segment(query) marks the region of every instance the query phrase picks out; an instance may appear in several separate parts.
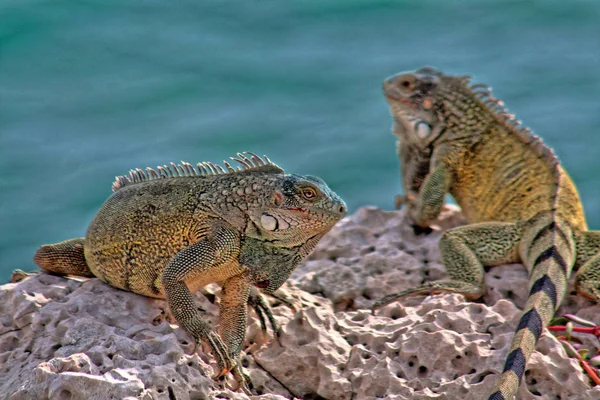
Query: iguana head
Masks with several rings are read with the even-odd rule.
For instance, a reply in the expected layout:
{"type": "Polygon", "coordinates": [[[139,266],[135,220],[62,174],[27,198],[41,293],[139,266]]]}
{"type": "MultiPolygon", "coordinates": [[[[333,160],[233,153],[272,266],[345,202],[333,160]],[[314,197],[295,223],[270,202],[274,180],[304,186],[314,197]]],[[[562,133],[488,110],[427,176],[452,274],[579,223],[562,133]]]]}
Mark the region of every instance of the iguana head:
{"type": "Polygon", "coordinates": [[[252,222],[246,230],[246,235],[264,240],[271,241],[275,244],[287,247],[292,247],[305,243],[310,237],[321,236],[331,229],[346,213],[347,208],[345,202],[327,186],[325,182],[319,178],[311,176],[287,175],[282,174],[278,176],[273,185],[264,186],[267,190],[265,202],[249,209],[248,213],[252,222]]]}
{"type": "MultiPolygon", "coordinates": [[[[383,88],[385,96],[390,105],[395,122],[394,132],[400,139],[422,147],[428,147],[447,130],[464,133],[478,131],[490,121],[486,116],[487,110],[478,93],[473,90],[477,86],[469,86],[469,77],[445,75],[432,67],[425,67],[412,72],[405,72],[394,75],[386,79],[383,84],[383,88]]],[[[486,88],[482,85],[476,85],[480,88],[486,88]]],[[[480,93],[489,94],[488,90],[480,93]]]]}

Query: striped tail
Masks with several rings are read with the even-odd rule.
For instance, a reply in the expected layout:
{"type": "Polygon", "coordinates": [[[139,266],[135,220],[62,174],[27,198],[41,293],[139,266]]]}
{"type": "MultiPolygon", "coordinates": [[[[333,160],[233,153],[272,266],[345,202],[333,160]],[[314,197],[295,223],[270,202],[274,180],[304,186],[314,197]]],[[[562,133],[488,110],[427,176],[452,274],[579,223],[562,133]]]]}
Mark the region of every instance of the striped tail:
{"type": "Polygon", "coordinates": [[[529,228],[525,230],[520,246],[521,257],[530,272],[530,290],[528,300],[513,339],[503,372],[493,393],[487,400],[512,400],[518,390],[521,379],[525,372],[527,361],[534,350],[537,342],[543,330],[552,318],[566,292],[567,280],[570,276],[575,259],[575,247],[572,231],[567,222],[561,222],[553,213],[535,220],[529,228]]]}
{"type": "Polygon", "coordinates": [[[77,238],[64,241],[56,244],[44,245],[37,250],[34,256],[34,261],[40,268],[49,273],[60,275],[74,275],[88,277],[94,277],[86,262],[84,254],[84,238],[77,238]]]}

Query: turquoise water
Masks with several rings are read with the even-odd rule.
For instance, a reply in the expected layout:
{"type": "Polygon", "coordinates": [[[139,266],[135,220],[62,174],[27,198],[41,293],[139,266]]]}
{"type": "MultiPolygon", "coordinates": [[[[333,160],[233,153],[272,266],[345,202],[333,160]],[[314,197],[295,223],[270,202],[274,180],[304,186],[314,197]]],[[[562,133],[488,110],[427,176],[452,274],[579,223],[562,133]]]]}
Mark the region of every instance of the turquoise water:
{"type": "Polygon", "coordinates": [[[594,1],[350,1],[190,1],[186,2],[132,1],[45,1],[3,0],[0,7],[0,282],[6,281],[12,268],[34,269],[31,258],[38,245],[81,236],[101,203],[110,195],[113,178],[130,170],[172,161],[218,161],[245,150],[267,155],[290,172],[319,175],[347,201],[351,211],[369,203],[389,210],[401,185],[388,111],[380,91],[381,80],[392,73],[429,64],[451,73],[467,74],[494,87],[496,95],[555,150],[579,187],[590,226],[600,230],[600,99],[600,2],[594,1]]]}

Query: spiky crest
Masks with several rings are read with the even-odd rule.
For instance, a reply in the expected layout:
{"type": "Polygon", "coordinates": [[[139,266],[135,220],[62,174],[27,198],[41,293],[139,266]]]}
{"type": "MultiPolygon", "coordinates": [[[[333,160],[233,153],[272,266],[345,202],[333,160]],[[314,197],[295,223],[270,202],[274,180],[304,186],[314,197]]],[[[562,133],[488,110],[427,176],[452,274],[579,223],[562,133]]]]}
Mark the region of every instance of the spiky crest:
{"type": "Polygon", "coordinates": [[[225,169],[220,165],[209,162],[204,162],[198,163],[195,168],[192,164],[183,161],[179,164],[171,163],[168,165],[159,166],[155,169],[148,167],[145,171],[139,168],[130,170],[129,175],[117,176],[112,186],[112,191],[115,192],[125,186],[129,185],[154,180],[194,176],[203,177],[221,175],[256,172],[260,172],[276,174],[283,174],[284,170],[274,163],[266,156],[262,158],[251,152],[244,152],[242,153],[237,153],[237,157],[230,157],[231,160],[235,161],[241,165],[235,168],[227,161],[223,161],[225,169]]]}
{"type": "Polygon", "coordinates": [[[501,100],[495,98],[492,94],[491,87],[484,84],[475,84],[473,85],[465,85],[467,89],[477,97],[485,108],[490,111],[497,121],[518,137],[525,145],[530,147],[539,157],[547,162],[555,178],[554,187],[554,202],[552,211],[553,215],[557,213],[559,197],[558,194],[560,190],[562,176],[559,170],[560,163],[557,157],[551,148],[544,144],[541,138],[533,134],[531,130],[526,127],[522,126],[521,121],[517,120],[513,114],[509,113],[501,100]]]}
{"type": "Polygon", "coordinates": [[[492,93],[491,87],[481,83],[466,86],[466,88],[472,92],[479,100],[484,107],[492,113],[501,124],[516,134],[519,139],[525,144],[531,147],[539,156],[547,161],[552,169],[558,172],[559,161],[551,148],[544,144],[541,138],[533,134],[531,130],[521,125],[521,121],[515,119],[515,115],[510,113],[506,108],[501,100],[495,98],[492,93]]]}

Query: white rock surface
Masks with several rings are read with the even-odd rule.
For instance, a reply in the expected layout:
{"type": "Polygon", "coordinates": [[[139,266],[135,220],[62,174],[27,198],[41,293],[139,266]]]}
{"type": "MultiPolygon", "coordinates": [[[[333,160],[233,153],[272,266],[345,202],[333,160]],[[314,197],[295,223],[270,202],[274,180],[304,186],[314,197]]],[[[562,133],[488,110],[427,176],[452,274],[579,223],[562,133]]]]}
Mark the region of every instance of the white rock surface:
{"type": "MultiPolygon", "coordinates": [[[[460,295],[450,294],[409,298],[381,309],[374,317],[369,310],[374,301],[385,295],[445,276],[437,245],[442,230],[461,224],[461,215],[450,206],[439,222],[440,230],[425,236],[415,236],[400,212],[387,212],[367,207],[346,218],[325,237],[307,261],[296,271],[284,290],[299,305],[296,313],[274,301],[274,312],[282,328],[281,345],[270,337],[265,342],[256,319],[250,312],[246,352],[241,359],[253,381],[256,399],[304,398],[309,399],[481,399],[488,393],[502,367],[527,294],[527,274],[521,265],[496,266],[487,273],[488,292],[481,303],[468,302],[460,295]]],[[[196,354],[190,337],[170,321],[166,303],[111,288],[96,279],[83,282],[41,274],[19,283],[0,285],[0,394],[10,399],[248,399],[246,395],[233,391],[232,380],[216,383],[210,378],[215,360],[200,349],[196,354]]],[[[560,399],[589,400],[600,398],[600,388],[591,388],[577,361],[568,358],[557,340],[545,331],[532,357],[518,396],[524,400],[560,399]]],[[[600,324],[600,306],[574,295],[568,295],[558,314],[569,312],[600,324]]],[[[198,294],[198,304],[213,324],[218,323],[218,308],[215,302],[216,289],[209,287],[206,296],[198,294]]],[[[597,352],[598,342],[586,338],[586,345],[597,352]]]]}

